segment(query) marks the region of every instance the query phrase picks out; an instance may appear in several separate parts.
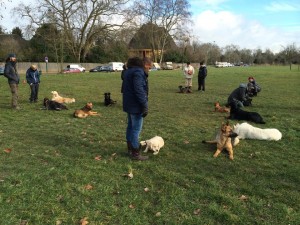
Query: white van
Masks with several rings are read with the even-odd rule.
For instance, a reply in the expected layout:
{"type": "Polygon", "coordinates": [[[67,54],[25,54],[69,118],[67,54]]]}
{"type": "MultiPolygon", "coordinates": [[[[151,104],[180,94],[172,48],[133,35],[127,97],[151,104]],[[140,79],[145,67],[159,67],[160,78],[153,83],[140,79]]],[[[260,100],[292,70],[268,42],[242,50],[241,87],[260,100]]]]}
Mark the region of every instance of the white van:
{"type": "Polygon", "coordinates": [[[112,71],[122,71],[123,69],[123,67],[124,63],[120,62],[109,62],[109,65],[112,69],[112,71]]]}
{"type": "Polygon", "coordinates": [[[71,64],[66,66],[68,67],[66,68],[78,69],[82,72],[85,72],[86,69],[79,64],[71,64]]]}

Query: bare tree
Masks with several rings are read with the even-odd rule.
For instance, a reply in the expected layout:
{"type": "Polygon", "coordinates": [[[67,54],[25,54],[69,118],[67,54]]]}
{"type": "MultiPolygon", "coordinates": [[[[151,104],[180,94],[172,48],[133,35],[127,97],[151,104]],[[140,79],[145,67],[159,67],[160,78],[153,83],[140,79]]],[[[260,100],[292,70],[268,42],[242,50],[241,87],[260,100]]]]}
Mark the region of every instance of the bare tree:
{"type": "Polygon", "coordinates": [[[71,53],[78,62],[83,61],[89,51],[98,37],[98,36],[108,32],[119,27],[124,23],[123,14],[123,9],[130,0],[49,0],[42,0],[37,3],[37,7],[28,6],[22,5],[15,9],[23,17],[29,18],[31,26],[40,26],[45,23],[54,23],[61,32],[61,42],[71,53]]]}
{"type": "MultiPolygon", "coordinates": [[[[170,36],[175,37],[177,33],[181,30],[183,30],[183,26],[189,22],[190,22],[191,13],[189,9],[190,7],[188,0],[135,0],[135,6],[134,13],[135,13],[142,18],[141,22],[145,24],[148,23],[154,24],[157,26],[152,26],[152,29],[148,31],[148,35],[152,38],[152,51],[161,50],[159,55],[159,62],[161,63],[163,59],[164,52],[168,42],[170,36]]],[[[156,57],[158,56],[154,53],[154,60],[157,61],[156,57]]]]}

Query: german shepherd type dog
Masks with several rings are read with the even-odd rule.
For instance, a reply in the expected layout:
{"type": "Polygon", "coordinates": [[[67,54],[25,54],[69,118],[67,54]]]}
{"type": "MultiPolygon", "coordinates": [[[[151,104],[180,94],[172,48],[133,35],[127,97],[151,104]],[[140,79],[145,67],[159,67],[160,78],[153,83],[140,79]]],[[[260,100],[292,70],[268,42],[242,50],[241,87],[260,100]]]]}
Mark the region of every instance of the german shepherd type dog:
{"type": "Polygon", "coordinates": [[[263,119],[259,113],[255,112],[251,112],[245,111],[237,107],[232,104],[230,112],[230,117],[229,115],[228,119],[237,120],[244,120],[254,122],[260,124],[265,124],[264,120],[263,119]]]}
{"type": "Polygon", "coordinates": [[[224,149],[226,149],[229,153],[229,157],[232,161],[233,159],[233,146],[235,146],[239,143],[233,139],[238,136],[235,132],[234,134],[232,127],[228,124],[230,123],[228,121],[225,125],[223,122],[219,131],[216,136],[215,140],[211,141],[207,141],[203,140],[202,143],[218,144],[217,145],[217,149],[213,156],[213,157],[217,157],[222,151],[224,149]]]}
{"type": "Polygon", "coordinates": [[[73,115],[74,117],[79,118],[85,118],[89,116],[96,116],[100,114],[96,113],[98,112],[92,111],[93,104],[90,102],[86,104],[83,108],[76,110],[75,111],[73,115]]]}
{"type": "Polygon", "coordinates": [[[220,106],[220,103],[219,102],[215,102],[215,111],[220,112],[230,112],[230,108],[228,108],[224,106],[225,107],[220,106]]]}
{"type": "Polygon", "coordinates": [[[109,92],[105,93],[104,94],[104,102],[105,106],[110,106],[116,103],[116,101],[112,100],[111,97],[111,93],[109,92]]]}
{"type": "Polygon", "coordinates": [[[44,98],[43,105],[44,106],[46,110],[54,110],[58,111],[63,110],[68,110],[68,108],[64,105],[55,101],[49,100],[48,98],[44,98]]]}

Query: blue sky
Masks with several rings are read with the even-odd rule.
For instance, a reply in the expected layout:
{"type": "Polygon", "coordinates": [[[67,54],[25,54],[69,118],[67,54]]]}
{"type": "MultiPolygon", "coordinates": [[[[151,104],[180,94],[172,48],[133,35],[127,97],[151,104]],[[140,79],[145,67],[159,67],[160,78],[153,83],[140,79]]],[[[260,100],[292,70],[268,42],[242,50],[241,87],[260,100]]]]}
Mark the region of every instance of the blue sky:
{"type": "Polygon", "coordinates": [[[194,24],[190,31],[190,35],[195,37],[203,43],[214,42],[221,47],[232,44],[237,45],[241,48],[255,49],[260,48],[264,50],[268,48],[275,52],[282,50],[284,46],[295,43],[298,48],[300,47],[300,4],[299,0],[238,0],[190,0],[194,24]]]}
{"type": "MultiPolygon", "coordinates": [[[[300,0],[189,0],[191,7],[193,24],[190,29],[188,35],[201,43],[215,43],[220,47],[224,47],[231,44],[239,46],[241,48],[254,49],[261,48],[263,51],[269,49],[274,52],[278,52],[288,45],[295,43],[298,48],[300,48],[300,0]]],[[[32,0],[13,0],[9,3],[8,0],[4,0],[7,10],[1,12],[5,18],[0,21],[0,25],[9,32],[16,26],[23,27],[22,21],[11,14],[11,9],[17,6],[22,1],[26,6],[34,1],[32,0]]]]}

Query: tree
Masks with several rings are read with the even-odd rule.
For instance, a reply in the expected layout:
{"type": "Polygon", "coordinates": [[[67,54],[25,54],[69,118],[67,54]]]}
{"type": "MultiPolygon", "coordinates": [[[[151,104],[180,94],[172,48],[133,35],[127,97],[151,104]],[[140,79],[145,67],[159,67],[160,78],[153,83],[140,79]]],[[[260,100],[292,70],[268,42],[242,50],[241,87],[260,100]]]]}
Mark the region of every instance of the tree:
{"type": "Polygon", "coordinates": [[[21,15],[30,19],[30,23],[32,27],[47,23],[54,23],[60,32],[61,36],[60,40],[61,44],[61,54],[66,47],[78,62],[83,61],[99,35],[111,31],[123,24],[115,22],[112,18],[114,16],[120,16],[120,21],[124,21],[121,17],[123,14],[123,9],[129,0],[79,0],[81,1],[71,0],[66,1],[62,0],[40,0],[36,7],[20,5],[16,10],[21,15]]]}
{"type": "Polygon", "coordinates": [[[291,71],[292,63],[296,63],[298,60],[296,59],[299,59],[299,51],[296,46],[294,42],[293,44],[290,44],[285,47],[284,48],[282,52],[282,53],[285,57],[290,66],[290,69],[291,71]]]}
{"type": "Polygon", "coordinates": [[[14,34],[20,36],[22,38],[23,38],[23,34],[22,30],[18,27],[16,27],[12,29],[12,34],[14,34]]]}
{"type": "Polygon", "coordinates": [[[189,9],[190,7],[188,0],[135,0],[134,5],[133,13],[140,17],[143,24],[151,23],[157,25],[152,27],[152,29],[148,30],[148,34],[152,40],[152,50],[154,59],[152,60],[162,62],[165,48],[168,43],[169,36],[175,37],[178,32],[184,29],[182,28],[186,23],[190,22],[191,13],[189,9]],[[161,50],[161,54],[159,56],[155,54],[155,50],[161,50]],[[161,28],[163,28],[163,32],[161,34],[161,28]]]}

